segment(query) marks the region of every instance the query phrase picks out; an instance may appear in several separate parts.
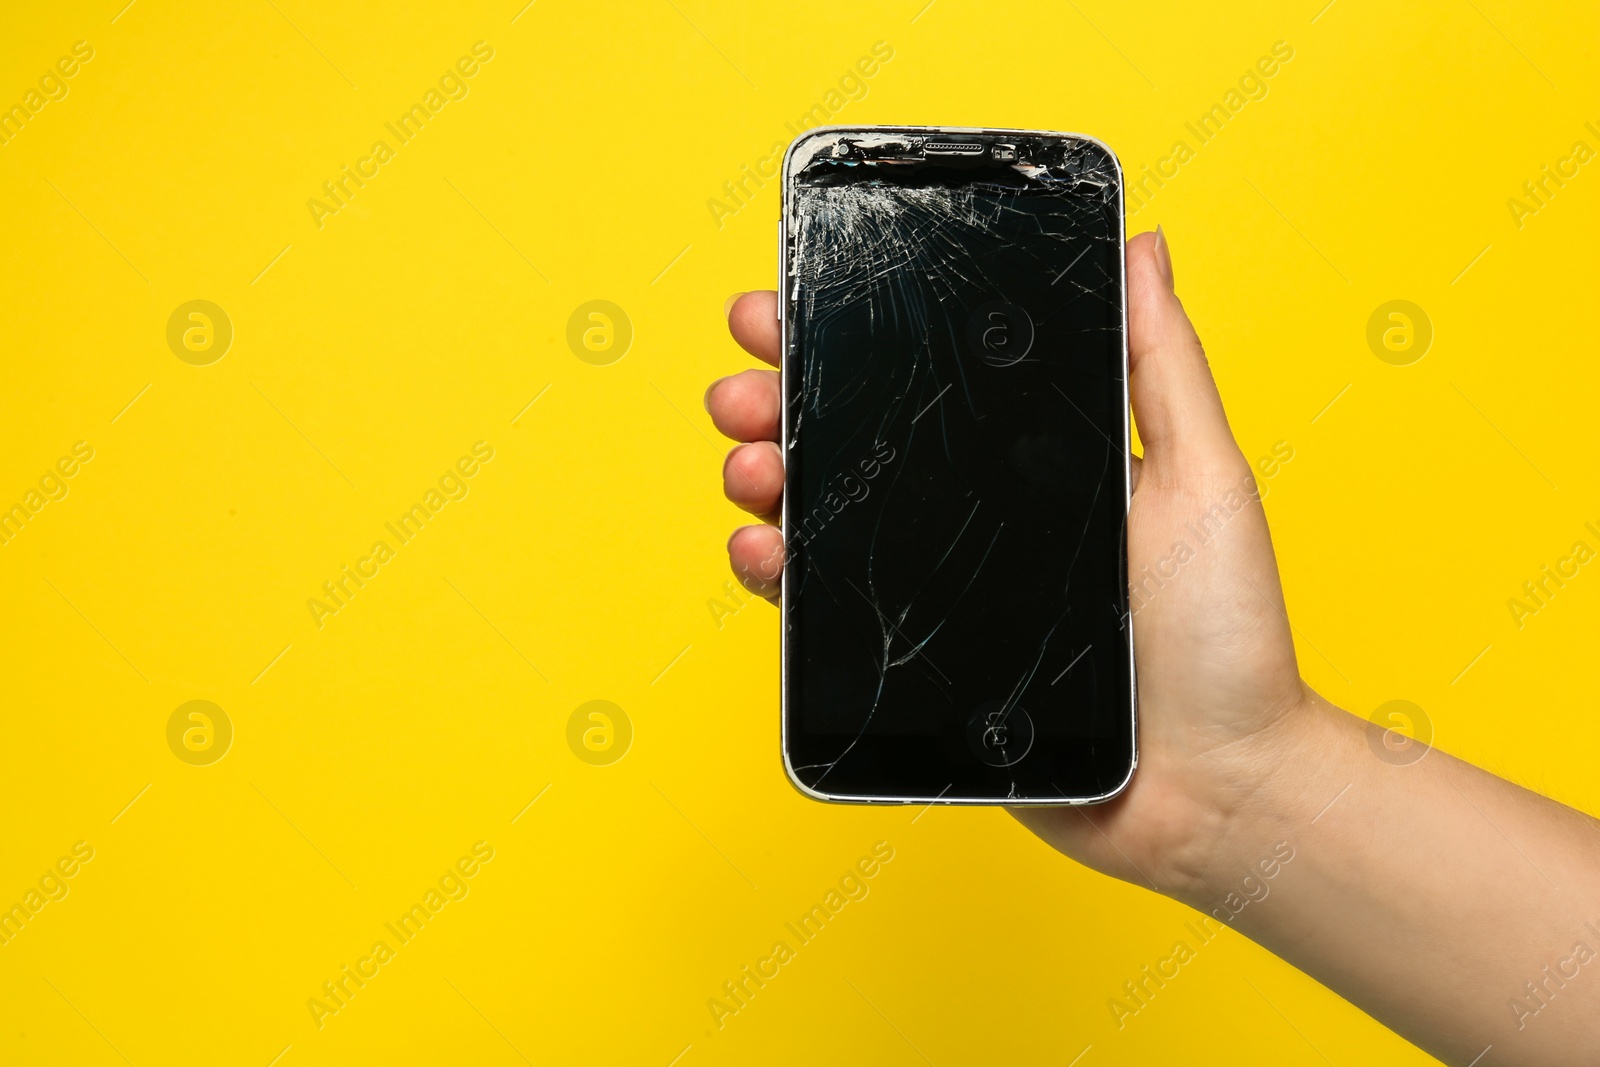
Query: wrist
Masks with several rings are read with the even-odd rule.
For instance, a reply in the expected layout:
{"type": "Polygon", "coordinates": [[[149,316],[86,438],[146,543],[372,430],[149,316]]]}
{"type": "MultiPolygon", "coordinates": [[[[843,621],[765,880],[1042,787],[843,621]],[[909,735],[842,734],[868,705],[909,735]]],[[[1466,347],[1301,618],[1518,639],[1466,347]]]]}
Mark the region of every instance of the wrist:
{"type": "Polygon", "coordinates": [[[1192,839],[1186,847],[1173,848],[1162,886],[1166,894],[1203,912],[1212,912],[1240,888],[1245,877],[1257,877],[1295,850],[1298,840],[1343,794],[1358,770],[1363,724],[1306,688],[1301,699],[1252,734],[1230,744],[1225,752],[1208,755],[1192,780],[1185,799],[1192,810],[1192,839]]]}

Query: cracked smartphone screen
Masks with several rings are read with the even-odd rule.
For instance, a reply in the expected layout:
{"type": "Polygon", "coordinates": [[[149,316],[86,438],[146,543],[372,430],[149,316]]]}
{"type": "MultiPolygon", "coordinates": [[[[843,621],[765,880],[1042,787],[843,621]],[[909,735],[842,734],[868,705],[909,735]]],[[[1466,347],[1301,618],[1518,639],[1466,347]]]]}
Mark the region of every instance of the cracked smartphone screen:
{"type": "Polygon", "coordinates": [[[1061,803],[1105,799],[1127,784],[1134,758],[1133,678],[1125,548],[1129,488],[1120,169],[1111,153],[1091,138],[1011,131],[876,128],[816,131],[794,143],[786,163],[783,315],[785,401],[784,748],[791,779],[823,800],[1061,803]]]}

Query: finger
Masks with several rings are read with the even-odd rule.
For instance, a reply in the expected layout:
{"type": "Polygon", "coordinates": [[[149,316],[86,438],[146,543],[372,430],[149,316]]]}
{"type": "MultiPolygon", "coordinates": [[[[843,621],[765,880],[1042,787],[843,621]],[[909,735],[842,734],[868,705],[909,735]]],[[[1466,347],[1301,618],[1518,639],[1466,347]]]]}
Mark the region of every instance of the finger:
{"type": "Polygon", "coordinates": [[[781,589],[781,577],[784,560],[784,545],[781,531],[775,526],[763,525],[741,527],[735,531],[728,543],[730,562],[736,575],[748,591],[770,599],[777,597],[781,589]]]}
{"type": "Polygon", "coordinates": [[[749,353],[774,366],[779,365],[780,331],[777,316],[777,294],[773,291],[756,291],[736,295],[726,307],[730,331],[737,342],[749,353]]]}
{"type": "Polygon", "coordinates": [[[1137,456],[1130,456],[1131,464],[1131,474],[1129,490],[1131,492],[1136,491],[1140,480],[1143,462],[1141,457],[1137,456]]]}
{"type": "Polygon", "coordinates": [[[778,510],[784,486],[784,468],[781,454],[776,444],[764,441],[738,446],[729,452],[724,464],[723,479],[725,496],[734,504],[758,516],[773,516],[778,510]]]}
{"type": "Polygon", "coordinates": [[[715,426],[726,436],[741,442],[777,441],[780,428],[780,375],[774,371],[751,369],[729,377],[719,379],[711,384],[704,397],[705,406],[715,426]]]}
{"type": "Polygon", "coordinates": [[[1202,345],[1173,289],[1170,253],[1163,231],[1134,236],[1127,244],[1127,265],[1131,403],[1151,475],[1163,483],[1191,476],[1204,476],[1241,462],[1202,345]]]}

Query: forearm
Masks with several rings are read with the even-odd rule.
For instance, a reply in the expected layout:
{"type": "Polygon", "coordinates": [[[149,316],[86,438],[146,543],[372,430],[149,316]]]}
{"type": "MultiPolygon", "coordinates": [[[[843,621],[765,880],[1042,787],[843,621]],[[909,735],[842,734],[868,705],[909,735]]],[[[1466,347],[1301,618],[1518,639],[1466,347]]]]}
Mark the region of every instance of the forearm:
{"type": "Polygon", "coordinates": [[[1493,1045],[1482,1063],[1592,1064],[1600,1045],[1600,826],[1588,817],[1435,750],[1408,764],[1381,758],[1381,730],[1317,700],[1282,733],[1268,784],[1230,814],[1227,835],[1213,865],[1183,894],[1187,903],[1233,926],[1446,1062],[1468,1064],[1493,1045]]]}

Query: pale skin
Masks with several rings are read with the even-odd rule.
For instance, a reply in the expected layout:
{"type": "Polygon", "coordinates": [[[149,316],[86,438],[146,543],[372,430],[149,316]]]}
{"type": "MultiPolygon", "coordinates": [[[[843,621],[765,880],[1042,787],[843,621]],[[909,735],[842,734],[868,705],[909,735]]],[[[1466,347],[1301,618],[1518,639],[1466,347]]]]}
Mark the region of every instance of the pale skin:
{"type": "MultiPolygon", "coordinates": [[[[1051,846],[1095,870],[1154,889],[1208,914],[1227,915],[1233,926],[1447,1064],[1593,1064],[1600,1048],[1600,822],[1437,750],[1403,749],[1366,720],[1330,705],[1301,680],[1265,513],[1249,494],[1221,533],[1140,606],[1134,621],[1140,716],[1139,769],[1123,795],[1094,807],[1016,809],[1014,815],[1051,846]],[[1275,867],[1268,896],[1233,913],[1250,874],[1257,885],[1277,843],[1293,848],[1293,860],[1275,867]]],[[[1136,235],[1127,245],[1131,403],[1144,451],[1135,462],[1128,549],[1132,576],[1170,555],[1188,524],[1252,479],[1251,469],[1234,440],[1201,343],[1175,294],[1169,246],[1159,232],[1136,235]]],[[[738,528],[727,543],[732,567],[749,591],[776,600],[784,543],[775,522],[783,488],[779,374],[751,368],[711,384],[705,403],[718,429],[738,442],[723,468],[727,498],[765,522],[738,528]]],[[[780,345],[774,292],[750,292],[726,306],[732,335],[752,355],[776,367],[780,345]]]]}

